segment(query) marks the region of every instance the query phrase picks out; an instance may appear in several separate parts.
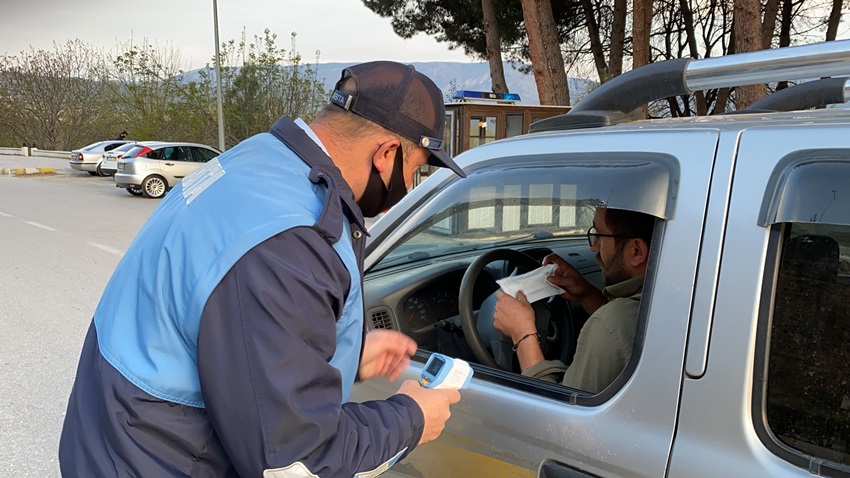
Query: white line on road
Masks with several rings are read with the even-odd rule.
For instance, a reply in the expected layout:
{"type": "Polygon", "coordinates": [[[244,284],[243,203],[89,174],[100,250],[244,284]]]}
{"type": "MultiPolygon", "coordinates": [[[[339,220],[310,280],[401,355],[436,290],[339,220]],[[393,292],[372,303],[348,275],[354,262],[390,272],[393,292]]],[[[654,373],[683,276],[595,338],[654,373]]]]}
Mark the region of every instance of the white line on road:
{"type": "Polygon", "coordinates": [[[123,257],[124,252],[118,249],[113,248],[104,245],[89,241],[87,244],[94,247],[110,253],[115,255],[119,257],[123,257]]]}
{"type": "Polygon", "coordinates": [[[56,229],[36,222],[30,221],[24,221],[28,224],[48,231],[54,232],[57,230],[56,229]]]}
{"type": "Polygon", "coordinates": [[[7,217],[15,217],[11,214],[10,214],[0,211],[0,216],[7,217]]]}

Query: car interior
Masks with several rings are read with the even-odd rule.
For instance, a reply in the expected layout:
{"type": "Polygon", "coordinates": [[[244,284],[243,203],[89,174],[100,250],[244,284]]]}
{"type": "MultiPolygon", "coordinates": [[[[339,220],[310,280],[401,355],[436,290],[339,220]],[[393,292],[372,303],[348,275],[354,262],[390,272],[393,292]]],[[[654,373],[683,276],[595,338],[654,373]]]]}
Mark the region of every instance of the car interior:
{"type": "MultiPolygon", "coordinates": [[[[513,374],[521,373],[510,338],[502,335],[492,325],[499,279],[539,268],[544,257],[554,252],[578,270],[592,285],[603,288],[602,273],[586,238],[596,207],[613,207],[643,212],[662,219],[668,218],[673,206],[668,199],[675,169],[663,160],[634,160],[581,157],[572,162],[566,157],[554,164],[551,158],[540,162],[530,161],[523,168],[488,168],[434,190],[416,209],[373,237],[367,248],[367,256],[379,258],[367,265],[364,283],[367,328],[395,329],[413,338],[424,353],[437,352],[513,374]]],[[[532,303],[545,359],[571,363],[579,334],[589,316],[580,305],[556,296],[532,303]]]]}

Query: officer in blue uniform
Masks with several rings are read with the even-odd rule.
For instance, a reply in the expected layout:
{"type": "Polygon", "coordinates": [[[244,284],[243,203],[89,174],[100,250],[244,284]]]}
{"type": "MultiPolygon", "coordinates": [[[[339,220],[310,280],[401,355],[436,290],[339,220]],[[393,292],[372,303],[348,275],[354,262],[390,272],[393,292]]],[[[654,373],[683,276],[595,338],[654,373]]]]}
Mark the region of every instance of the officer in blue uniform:
{"type": "Polygon", "coordinates": [[[311,124],[283,117],[268,132],[251,137],[187,176],[161,202],[136,237],[106,287],[85,340],[61,436],[59,455],[63,476],[219,477],[244,476],[290,478],[376,476],[420,444],[437,438],[449,416],[449,406],[460,399],[458,391],[425,389],[408,380],[387,400],[358,403],[347,402],[353,381],[380,376],[395,380],[407,366],[417,344],[397,331],[375,331],[365,336],[361,285],[365,236],[364,216],[375,216],[403,198],[417,168],[427,163],[465,174],[442,149],[444,110],[440,89],[412,67],[392,62],[371,62],[346,68],[328,104],[311,124]]]}

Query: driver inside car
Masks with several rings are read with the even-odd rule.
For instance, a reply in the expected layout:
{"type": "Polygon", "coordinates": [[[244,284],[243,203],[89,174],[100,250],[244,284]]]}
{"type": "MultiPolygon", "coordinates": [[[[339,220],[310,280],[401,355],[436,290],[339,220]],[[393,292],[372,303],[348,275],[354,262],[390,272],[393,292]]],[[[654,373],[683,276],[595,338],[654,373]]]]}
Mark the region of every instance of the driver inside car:
{"type": "Polygon", "coordinates": [[[556,254],[550,254],[543,259],[543,265],[554,263],[558,268],[548,280],[566,291],[560,297],[580,304],[589,316],[579,335],[574,357],[570,367],[558,360],[545,360],[541,344],[541,336],[536,328],[534,311],[523,293],[519,292],[516,299],[501,291],[497,292],[498,301],[495,308],[494,327],[512,340],[523,375],[597,394],[613,382],[625,367],[631,357],[641,298],[655,218],[650,215],[632,211],[599,207],[595,210],[593,225],[587,232],[588,241],[602,272],[605,288],[600,290],[591,284],[574,268],[556,254]]]}

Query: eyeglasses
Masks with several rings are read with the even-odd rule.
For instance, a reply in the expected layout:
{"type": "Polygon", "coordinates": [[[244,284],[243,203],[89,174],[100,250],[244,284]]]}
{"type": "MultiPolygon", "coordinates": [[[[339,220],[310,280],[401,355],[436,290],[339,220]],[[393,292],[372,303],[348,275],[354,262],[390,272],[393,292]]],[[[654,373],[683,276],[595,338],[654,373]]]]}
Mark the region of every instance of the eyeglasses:
{"type": "Polygon", "coordinates": [[[597,230],[595,226],[590,227],[586,234],[590,247],[594,247],[598,242],[600,237],[610,237],[618,239],[627,238],[632,238],[636,236],[621,234],[606,234],[596,233],[597,230]]]}

